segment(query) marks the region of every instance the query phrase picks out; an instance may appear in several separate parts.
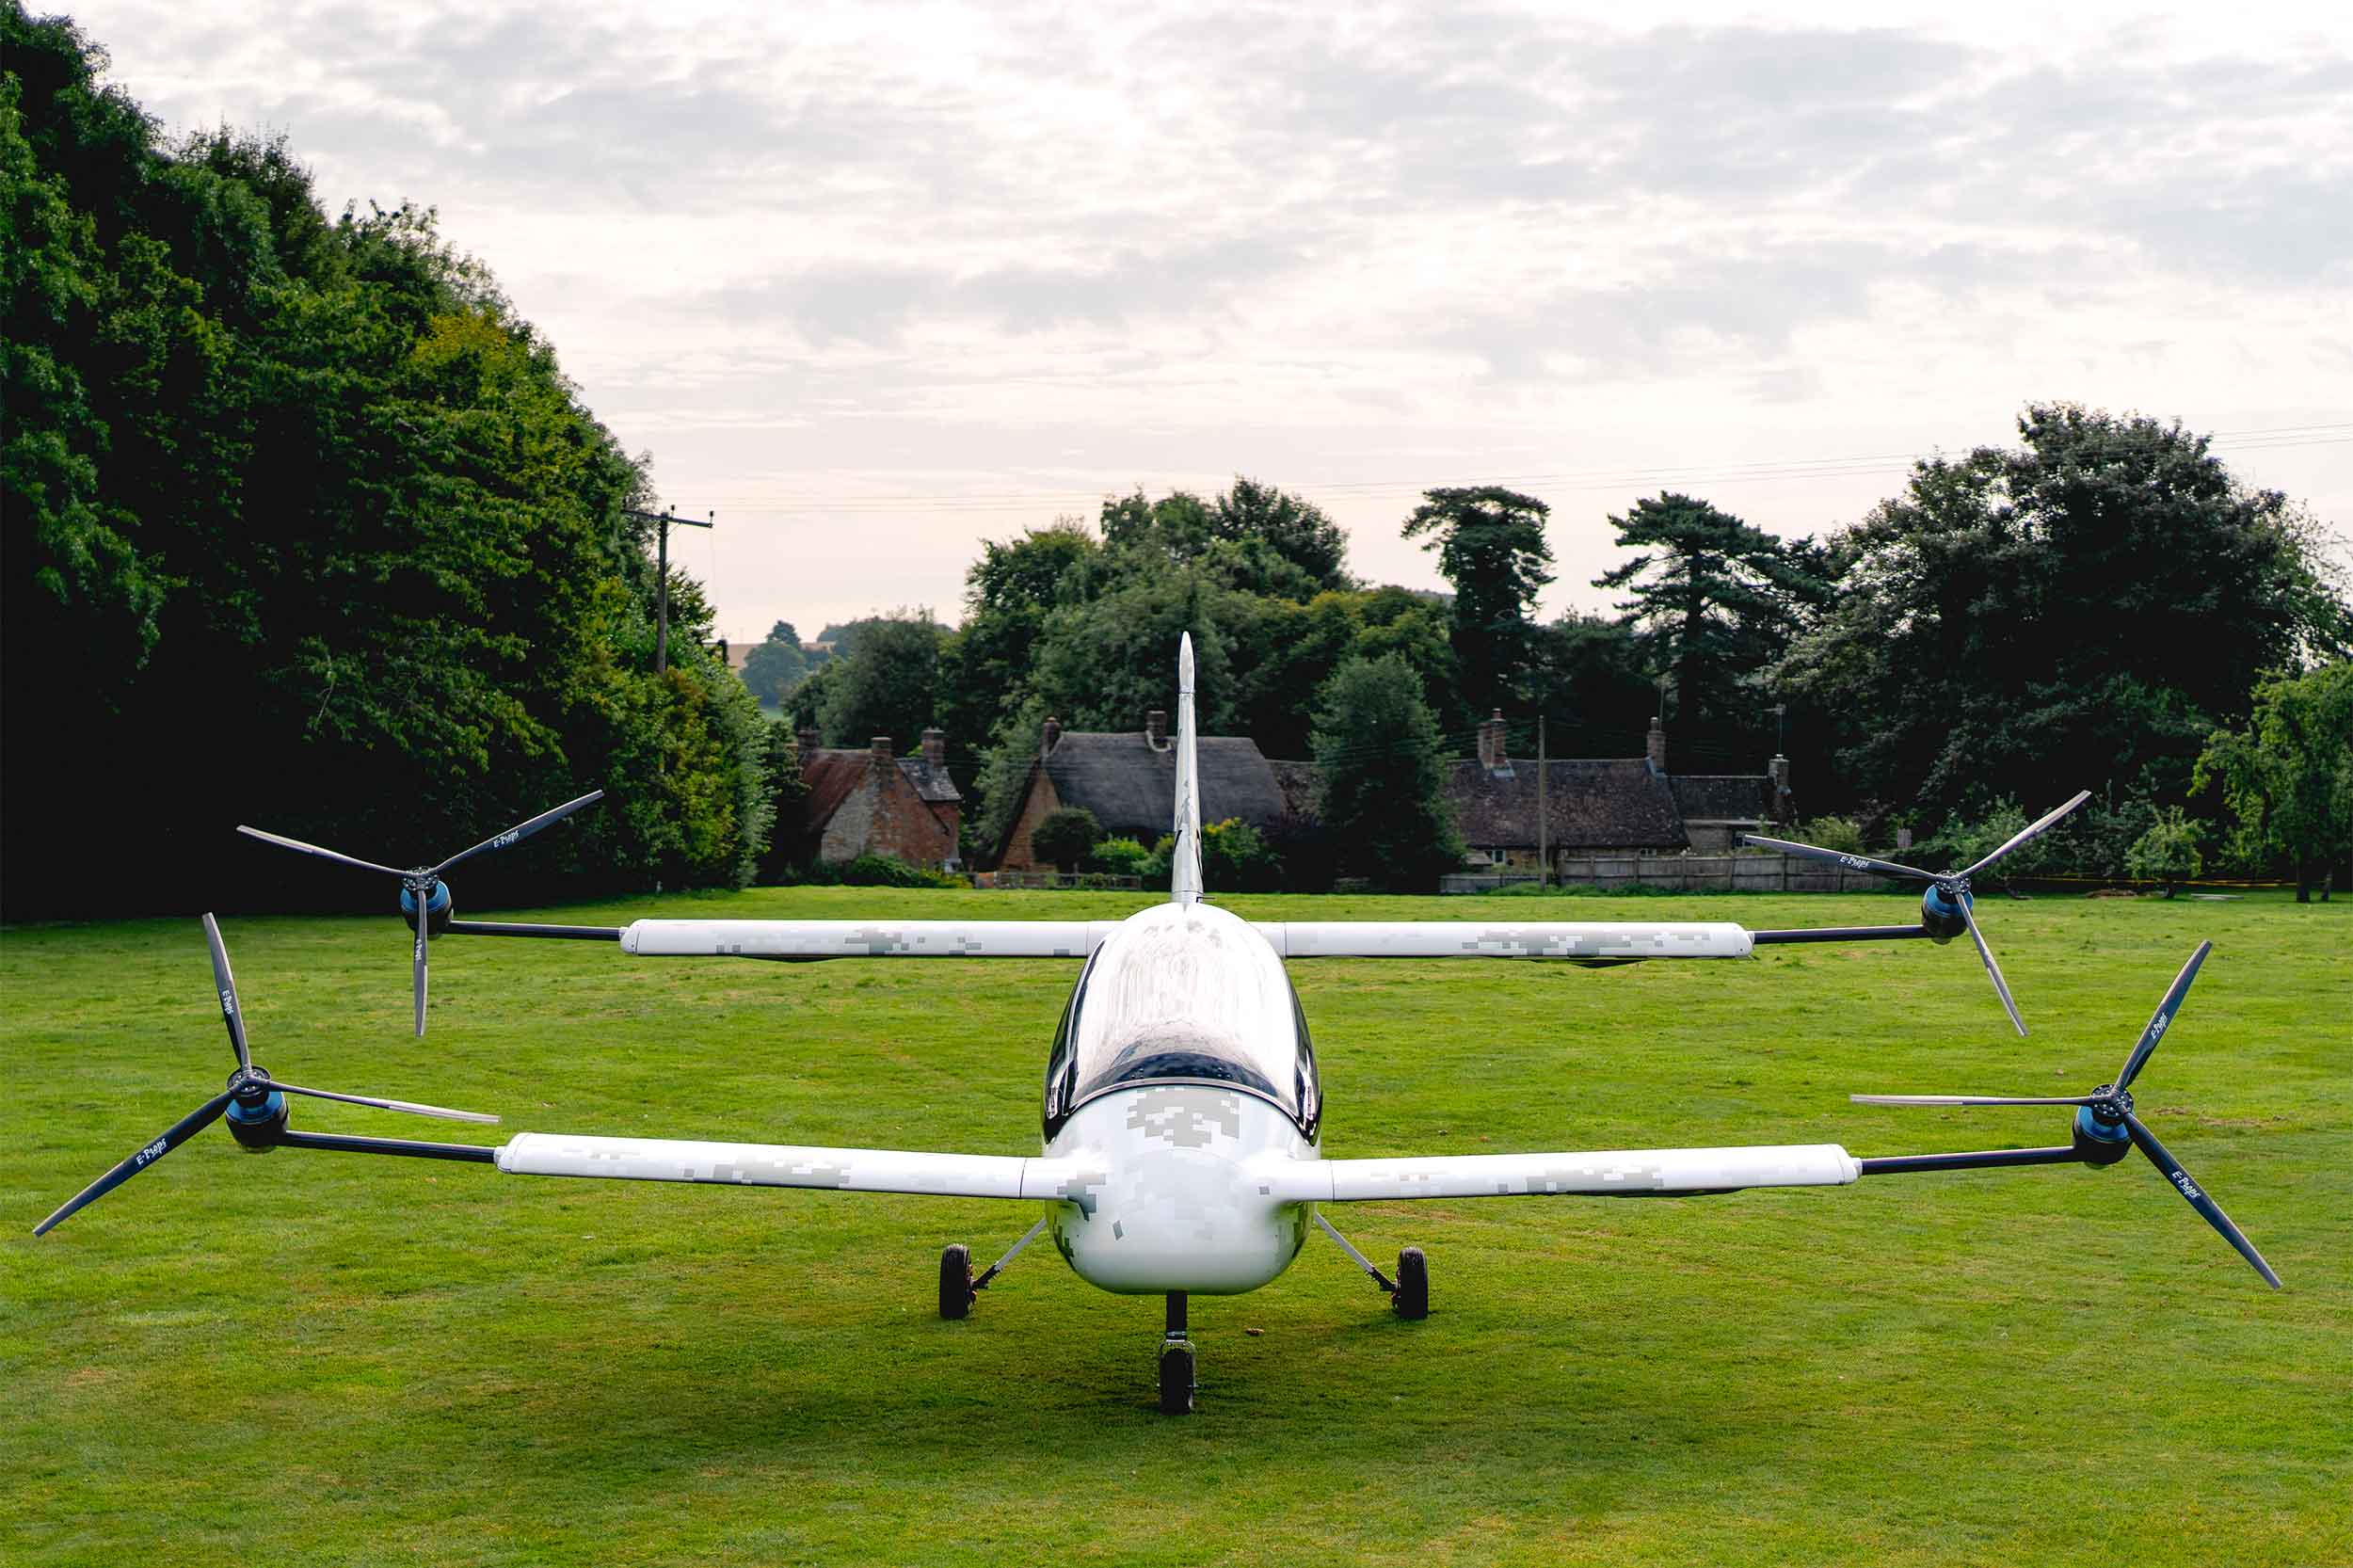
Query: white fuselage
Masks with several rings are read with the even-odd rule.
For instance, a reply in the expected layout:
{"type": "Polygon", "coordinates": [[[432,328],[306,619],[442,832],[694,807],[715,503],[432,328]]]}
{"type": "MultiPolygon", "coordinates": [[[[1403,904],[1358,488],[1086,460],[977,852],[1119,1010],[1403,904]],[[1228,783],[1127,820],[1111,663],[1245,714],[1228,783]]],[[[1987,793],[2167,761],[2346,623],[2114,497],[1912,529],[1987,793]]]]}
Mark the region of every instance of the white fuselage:
{"type": "Polygon", "coordinates": [[[1052,1210],[1057,1247],[1080,1276],[1112,1292],[1234,1294],[1264,1286],[1286,1270],[1304,1241],[1312,1208],[1284,1195],[1298,1191],[1280,1172],[1319,1158],[1320,1088],[1297,1002],[1280,956],[1254,926],[1211,904],[1171,903],[1139,912],[1100,943],[1076,985],[1048,1070],[1045,1154],[1090,1172],[1052,1210]]]}

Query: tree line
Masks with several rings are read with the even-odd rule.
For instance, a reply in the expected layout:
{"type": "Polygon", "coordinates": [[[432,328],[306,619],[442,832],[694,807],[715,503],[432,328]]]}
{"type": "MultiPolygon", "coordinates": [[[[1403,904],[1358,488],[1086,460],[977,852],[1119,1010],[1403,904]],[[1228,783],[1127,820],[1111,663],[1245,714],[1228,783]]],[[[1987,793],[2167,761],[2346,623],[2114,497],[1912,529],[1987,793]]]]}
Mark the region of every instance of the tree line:
{"type": "Polygon", "coordinates": [[[501,825],[600,785],[608,800],[521,855],[471,867],[465,895],[518,891],[528,878],[584,888],[741,882],[770,845],[773,792],[757,705],[705,646],[711,611],[696,584],[673,576],[669,670],[654,673],[654,574],[645,525],[629,514],[650,500],[646,470],[584,407],[549,345],[503,296],[488,268],[450,248],[420,207],[326,214],[284,139],[216,130],[170,142],[125,93],[98,80],[105,56],[65,19],[34,20],[9,0],[0,14],[0,275],[7,428],[0,444],[5,582],[6,897],[10,914],[350,898],[343,874],[253,847],[231,830],[247,822],[402,865],[440,858],[501,825]]]}
{"type": "Polygon", "coordinates": [[[825,629],[819,659],[781,622],[734,680],[712,649],[701,586],[674,572],[670,668],[655,673],[648,472],[585,408],[549,345],[420,207],[327,214],[284,140],[217,130],[168,143],[71,23],[0,11],[0,283],[6,286],[0,502],[5,502],[6,893],[11,912],[349,897],[328,873],[257,858],[229,829],[247,821],[378,859],[424,860],[589,787],[610,798],[526,856],[483,863],[466,893],[718,885],[807,873],[794,728],[849,746],[944,727],[968,800],[968,860],[995,854],[1049,713],[1068,728],[1131,729],[1171,698],[1170,649],[1194,636],[1203,728],[1325,764],[1324,833],[1313,842],[1223,846],[1254,877],[1265,848],[1301,883],[1345,873],[1423,886],[1459,852],[1436,783],[1488,711],[1504,711],[1514,755],[1531,755],[1540,713],[1557,755],[1629,755],[1655,712],[1669,725],[1678,772],[1755,772],[1777,746],[1801,760],[1805,808],[1865,847],[1953,848],[2083,784],[2102,798],[2069,832],[2099,864],[2314,866],[2353,852],[2345,652],[2353,623],[2318,525],[2277,492],[2246,486],[2184,426],[2055,404],[2026,409],[2015,443],[1916,464],[1901,493],[1820,538],[1781,539],[1693,495],[1645,496],[1609,520],[1626,561],[1598,579],[1616,613],[1540,618],[1535,602],[1554,575],[1545,503],[1500,486],[1431,489],[1400,526],[1433,554],[1449,593],[1358,582],[1340,530],[1312,501],[1245,476],[1216,496],[1134,493],[979,549],[956,626],[905,612],[825,629]],[[753,693],[788,714],[763,724],[753,693]]]}
{"type": "Polygon", "coordinates": [[[2100,796],[2041,856],[2121,875],[2137,843],[2145,866],[2313,867],[2351,853],[2353,778],[2340,691],[2353,619],[2318,524],[2276,491],[2247,487],[2180,424],[2047,404],[2021,415],[2016,444],[1916,463],[1902,493],[1824,537],[1778,538],[1697,497],[1663,492],[1609,520],[1629,558],[1593,584],[1618,594],[1615,616],[1536,617],[1536,596],[1552,578],[1545,503],[1498,487],[1430,490],[1401,527],[1434,553],[1451,596],[1362,585],[1348,575],[1341,534],[1311,502],[1244,477],[1224,495],[1109,499],[1091,526],[1073,518],[981,547],[957,628],[907,613],[857,622],[826,666],[769,694],[832,745],[948,728],[975,797],[967,851],[984,865],[1002,836],[1049,713],[1070,728],[1130,729],[1168,699],[1167,651],[1181,630],[1196,638],[1204,729],[1254,736],[1267,755],[1323,760],[1343,827],[1326,847],[1338,870],[1423,884],[1460,849],[1427,799],[1440,777],[1410,754],[1463,755],[1477,718],[1501,708],[1516,756],[1534,752],[1533,715],[1548,716],[1554,755],[1629,755],[1653,712],[1666,718],[1679,772],[1758,772],[1776,747],[1803,758],[1806,808],[1855,848],[1892,848],[1905,831],[1943,854],[2083,785],[2100,796]]]}

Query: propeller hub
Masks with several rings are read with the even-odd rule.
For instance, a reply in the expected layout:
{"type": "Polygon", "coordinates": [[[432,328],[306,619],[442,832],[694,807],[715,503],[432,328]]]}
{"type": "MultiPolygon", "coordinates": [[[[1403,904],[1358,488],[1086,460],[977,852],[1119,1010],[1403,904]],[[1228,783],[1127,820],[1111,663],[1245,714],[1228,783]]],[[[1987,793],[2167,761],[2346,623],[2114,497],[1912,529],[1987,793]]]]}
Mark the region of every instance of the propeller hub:
{"type": "Polygon", "coordinates": [[[2129,1091],[2117,1089],[2111,1084],[2103,1084],[2093,1091],[2093,1103],[2086,1108],[2094,1119],[2107,1127],[2121,1127],[2134,1108],[2134,1100],[2129,1091]]]}

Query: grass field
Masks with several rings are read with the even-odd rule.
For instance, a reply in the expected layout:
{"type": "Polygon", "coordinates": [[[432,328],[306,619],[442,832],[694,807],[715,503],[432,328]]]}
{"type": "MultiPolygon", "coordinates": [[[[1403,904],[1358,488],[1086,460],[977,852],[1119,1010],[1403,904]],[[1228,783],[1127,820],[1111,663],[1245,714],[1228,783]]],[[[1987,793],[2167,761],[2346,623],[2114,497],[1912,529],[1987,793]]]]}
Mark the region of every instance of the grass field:
{"type": "MultiPolygon", "coordinates": [[[[1152,1408],[1159,1301],[1100,1295],[1036,1248],[955,1324],[931,1307],[940,1244],[991,1257],[1033,1218],[1015,1204],[502,1177],[486,1168],[289,1151],[249,1159],[216,1127],[39,1242],[28,1230],[47,1210],[217,1089],[231,1064],[194,920],[16,928],[1,936],[0,1561],[450,1563],[1107,1562],[2331,1564],[2353,1552],[2353,905],[2041,899],[1982,906],[2035,1036],[2011,1034],[1968,947],[1905,943],[1596,971],[1525,964],[1332,962],[1293,966],[1324,1070],[1331,1155],[1835,1141],[1863,1155],[2065,1141],[2065,1112],[1849,1108],[1848,1091],[2077,1093],[2107,1079],[2198,938],[2217,949],[2137,1092],[2144,1118],[2263,1247],[2288,1288],[2273,1294],[2137,1156],[2116,1167],[1873,1178],[1855,1187],[1642,1204],[1557,1198],[1343,1207],[1334,1216],[1376,1257],[1417,1242],[1432,1255],[1433,1316],[1406,1324],[1321,1238],[1268,1290],[1195,1304],[1201,1411],[1171,1421],[1152,1408]]],[[[432,1035],[408,1037],[405,931],[390,918],[225,921],[259,1060],[293,1080],[502,1112],[514,1130],[631,1133],[1033,1153],[1043,1048],[1075,968],[1067,963],[632,961],[603,946],[452,938],[437,944],[432,1035]]],[[[1614,901],[1231,899],[1255,918],[1731,919],[1753,927],[1906,920],[1897,899],[1719,897],[1614,901]]],[[[1135,908],[1132,896],[808,889],[660,899],[558,915],[1105,917],[1135,908]]],[[[483,1130],[303,1101],[296,1127],[462,1140],[483,1130]]]]}

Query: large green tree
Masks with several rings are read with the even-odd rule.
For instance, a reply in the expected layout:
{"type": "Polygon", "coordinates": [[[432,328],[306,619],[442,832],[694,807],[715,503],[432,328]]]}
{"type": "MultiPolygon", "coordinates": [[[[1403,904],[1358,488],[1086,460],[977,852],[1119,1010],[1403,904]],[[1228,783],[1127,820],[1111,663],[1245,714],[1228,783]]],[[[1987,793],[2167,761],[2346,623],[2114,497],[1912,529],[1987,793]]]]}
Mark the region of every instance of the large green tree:
{"type": "Polygon", "coordinates": [[[2315,880],[2325,888],[2353,851],[2353,661],[2341,661],[2304,676],[2268,679],[2254,688],[2251,712],[2244,729],[2219,729],[2210,736],[2196,766],[2199,789],[2218,788],[2236,820],[2233,847],[2242,862],[2261,869],[2283,863],[2295,875],[2298,902],[2307,902],[2315,880]]]}
{"type": "Polygon", "coordinates": [[[1666,491],[1610,518],[1620,548],[1641,552],[1593,581],[1593,586],[1625,592],[1616,606],[1625,624],[1639,634],[1650,673],[1669,682],[1677,746],[1735,754],[1772,736],[1774,728],[1760,678],[1831,602],[1833,588],[1827,553],[1809,539],[1782,541],[1702,500],[1666,491]]]}
{"type": "Polygon", "coordinates": [[[1453,586],[1452,634],[1464,705],[1475,714],[1504,705],[1532,661],[1535,638],[1532,616],[1538,592],[1551,580],[1551,553],[1545,533],[1550,508],[1542,501],[1496,486],[1431,489],[1401,528],[1405,537],[1425,537],[1424,548],[1438,552],[1441,572],[1453,586]]]}
{"type": "Polygon", "coordinates": [[[781,619],[773,625],[770,634],[746,654],[742,674],[744,683],[763,705],[781,705],[792,690],[808,673],[808,662],[794,626],[781,619]]]}
{"type": "Polygon", "coordinates": [[[1907,490],[1830,542],[1845,568],[1838,602],[1816,630],[1799,638],[1774,677],[1834,729],[1835,771],[1852,792],[1932,818],[1957,807],[1974,810],[1997,799],[2052,801],[2081,786],[2181,800],[2208,733],[2243,719],[2258,675],[2309,650],[2345,646],[2347,606],[2329,582],[2314,527],[2279,493],[2242,486],[2210,452],[2207,440],[2176,425],[2054,405],[2031,407],[2019,421],[2021,445],[1916,464],[1907,490]]]}
{"type": "Polygon", "coordinates": [[[950,634],[926,614],[861,619],[847,629],[850,651],[827,664],[822,678],[816,722],[825,745],[864,747],[876,736],[890,735],[900,755],[910,755],[919,743],[921,730],[935,725],[939,704],[942,650],[950,634]]]}
{"type": "MultiPolygon", "coordinates": [[[[10,760],[6,890],[12,910],[353,897],[343,874],[267,859],[231,830],[245,820],[397,861],[446,852],[565,796],[601,785],[609,801],[521,855],[469,867],[470,901],[550,872],[609,885],[735,881],[748,874],[769,833],[756,712],[746,693],[698,647],[652,672],[654,566],[628,506],[644,501],[644,472],[580,403],[550,347],[417,207],[325,216],[284,141],[215,131],[168,146],[125,95],[98,82],[104,56],[64,21],[34,21],[12,0],[0,7],[0,248],[8,407],[0,475],[6,692],[0,739],[10,760]],[[26,824],[97,820],[138,826],[105,835],[27,832],[26,824]]],[[[682,576],[672,582],[678,644],[707,642],[709,606],[682,576]]]]}
{"type": "Polygon", "coordinates": [[[1421,695],[1421,679],[1401,656],[1390,654],[1375,659],[1352,659],[1326,682],[1315,731],[1315,754],[1321,768],[1318,814],[1341,874],[1367,877],[1379,886],[1402,890],[1429,890],[1440,875],[1462,865],[1465,850],[1447,798],[1438,724],[1421,695]]]}

